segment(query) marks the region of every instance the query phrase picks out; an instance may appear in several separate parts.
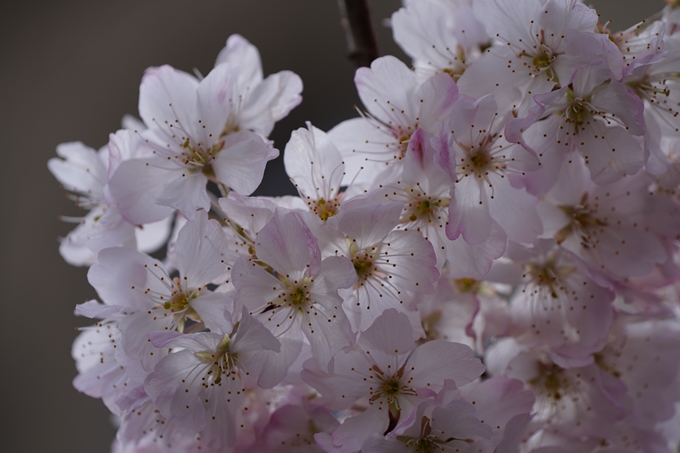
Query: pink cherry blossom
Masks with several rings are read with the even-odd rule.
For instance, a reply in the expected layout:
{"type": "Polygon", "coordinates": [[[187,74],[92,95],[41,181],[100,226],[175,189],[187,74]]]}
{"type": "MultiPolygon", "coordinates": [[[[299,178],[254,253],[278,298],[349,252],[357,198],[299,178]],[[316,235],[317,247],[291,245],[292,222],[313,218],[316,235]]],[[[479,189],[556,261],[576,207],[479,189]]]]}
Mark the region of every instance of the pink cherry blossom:
{"type": "Polygon", "coordinates": [[[338,148],[346,166],[345,183],[352,182],[370,187],[375,178],[376,172],[385,173],[381,179],[390,180],[400,174],[404,157],[410,137],[419,127],[431,133],[436,133],[449,114],[451,106],[457,97],[458,90],[454,81],[446,74],[435,75],[423,82],[404,64],[393,57],[383,57],[374,61],[370,68],[360,68],[356,74],[355,81],[359,94],[367,111],[364,117],[345,121],[329,131],[329,136],[338,148]]]}
{"type": "Polygon", "coordinates": [[[155,156],[147,159],[134,159],[121,163],[110,182],[111,193],[123,215],[132,223],[142,223],[163,218],[170,208],[179,210],[192,221],[198,208],[208,209],[210,204],[205,185],[209,179],[244,194],[251,194],[260,183],[266,163],[279,154],[259,135],[239,127],[225,129],[233,112],[235,76],[228,64],[216,66],[201,82],[192,76],[167,66],[147,70],[140,89],[140,115],[149,129],[141,132],[155,156]],[[159,189],[150,192],[144,191],[144,186],[150,184],[159,189]],[[148,211],[156,205],[167,206],[166,210],[148,211]]]}
{"type": "Polygon", "coordinates": [[[334,354],[343,348],[352,347],[355,337],[342,306],[342,299],[338,294],[338,289],[348,287],[356,283],[356,275],[349,260],[343,257],[329,257],[322,260],[317,242],[299,214],[291,212],[285,213],[277,211],[270,221],[258,234],[255,247],[257,260],[242,257],[235,264],[232,273],[233,282],[236,289],[235,304],[243,306],[277,336],[287,335],[293,338],[299,338],[303,335],[311,345],[312,353],[322,367],[326,368],[334,354]]]}
{"type": "Polygon", "coordinates": [[[384,311],[366,331],[362,332],[356,346],[350,352],[337,354],[334,359],[334,372],[328,375],[308,362],[302,374],[303,379],[318,390],[323,395],[346,407],[359,400],[366,407],[363,412],[346,420],[332,435],[332,443],[343,452],[356,452],[371,434],[384,432],[417,407],[420,402],[431,397],[444,387],[444,379],[452,379],[457,386],[462,386],[477,378],[485,369],[468,346],[441,340],[431,341],[417,347],[412,339],[410,322],[406,316],[393,309],[384,311]]]}

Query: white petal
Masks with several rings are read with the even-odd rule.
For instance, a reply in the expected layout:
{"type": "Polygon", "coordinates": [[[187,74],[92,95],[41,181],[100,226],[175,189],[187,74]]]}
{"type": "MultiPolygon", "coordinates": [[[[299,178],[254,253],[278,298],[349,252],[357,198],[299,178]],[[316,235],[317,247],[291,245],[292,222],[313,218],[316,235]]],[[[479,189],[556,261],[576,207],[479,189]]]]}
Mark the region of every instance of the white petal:
{"type": "Polygon", "coordinates": [[[240,194],[248,195],[255,191],[260,184],[262,180],[266,163],[278,156],[278,150],[272,148],[270,144],[254,133],[247,131],[243,131],[229,134],[223,138],[225,142],[223,149],[217,155],[212,163],[213,168],[218,181],[224,184],[240,194]]]}
{"type": "Polygon", "coordinates": [[[301,272],[309,268],[309,275],[317,275],[320,264],[320,252],[316,239],[297,213],[282,213],[278,211],[269,223],[257,235],[256,252],[259,259],[270,265],[280,274],[285,275],[295,272],[301,272]]]}
{"type": "Polygon", "coordinates": [[[220,224],[215,220],[209,219],[206,211],[199,211],[193,221],[186,224],[180,231],[174,247],[178,268],[181,278],[185,278],[188,286],[194,288],[204,285],[214,280],[224,272],[226,268],[223,251],[227,248],[226,238],[220,224]]]}
{"type": "Polygon", "coordinates": [[[293,132],[284,152],[284,163],[286,171],[293,183],[303,196],[311,197],[316,200],[322,199],[329,200],[337,196],[344,173],[344,167],[340,153],[324,132],[308,123],[308,129],[301,128],[293,132]]]}
{"type": "Polygon", "coordinates": [[[250,91],[247,101],[240,114],[240,124],[242,128],[250,129],[266,137],[270,134],[276,122],[288,115],[288,113],[302,101],[301,93],[303,86],[302,81],[298,75],[290,71],[282,71],[275,74],[270,75],[250,91]]]}

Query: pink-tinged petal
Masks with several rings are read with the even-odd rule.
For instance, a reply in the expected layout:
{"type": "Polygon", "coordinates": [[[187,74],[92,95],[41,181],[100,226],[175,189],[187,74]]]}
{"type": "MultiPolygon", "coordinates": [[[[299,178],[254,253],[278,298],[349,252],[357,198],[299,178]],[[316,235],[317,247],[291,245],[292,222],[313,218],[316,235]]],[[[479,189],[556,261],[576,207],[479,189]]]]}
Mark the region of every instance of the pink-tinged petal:
{"type": "Polygon", "coordinates": [[[354,417],[346,419],[340,427],[333,432],[332,436],[333,445],[340,447],[340,453],[357,453],[365,440],[373,434],[385,432],[389,424],[389,418],[386,410],[380,404],[372,404],[364,412],[354,417]]]}
{"type": "Polygon", "coordinates": [[[359,184],[369,185],[374,181],[376,169],[382,170],[385,164],[372,162],[374,156],[385,153],[385,143],[396,143],[396,139],[392,130],[377,122],[362,117],[343,121],[327,132],[328,136],[341,153],[345,166],[345,174],[343,178],[343,185],[359,184]]]}
{"type": "Polygon", "coordinates": [[[87,221],[94,212],[98,211],[97,216],[91,219],[93,229],[88,236],[86,244],[93,252],[98,252],[105,248],[120,246],[124,246],[135,247],[135,227],[123,219],[115,206],[108,206],[103,213],[97,209],[92,210],[85,219],[87,221]]]}
{"type": "Polygon", "coordinates": [[[443,407],[435,407],[432,413],[432,420],[431,424],[433,430],[458,439],[467,439],[477,437],[489,440],[492,436],[492,432],[487,419],[480,423],[479,416],[475,417],[476,407],[468,402],[461,400],[453,400],[443,407]]]}
{"type": "Polygon", "coordinates": [[[257,351],[264,350],[279,352],[281,348],[280,342],[275,338],[271,332],[252,316],[248,312],[246,308],[242,308],[238,329],[233,339],[233,345],[231,349],[234,353],[247,354],[257,351]]]}
{"type": "Polygon", "coordinates": [[[624,176],[634,174],[644,166],[645,157],[641,144],[623,128],[609,128],[605,124],[594,121],[587,133],[580,134],[582,144],[579,148],[585,159],[593,181],[599,185],[607,185],[620,179],[624,176]]]}
{"type": "Polygon", "coordinates": [[[438,125],[448,119],[448,115],[452,106],[458,98],[458,87],[452,78],[447,74],[438,74],[426,80],[426,81],[419,86],[415,94],[420,105],[417,123],[420,124],[430,132],[435,134],[438,130],[438,125]]]}
{"type": "Polygon", "coordinates": [[[195,132],[191,137],[205,148],[209,148],[212,144],[216,143],[224,130],[230,116],[234,114],[234,105],[236,101],[232,99],[233,87],[233,75],[231,69],[228,65],[217,65],[199,84],[196,89],[197,107],[197,116],[192,120],[198,122],[195,132]]]}
{"type": "Polygon", "coordinates": [[[315,275],[319,272],[320,264],[320,251],[316,239],[298,213],[283,213],[278,210],[269,222],[259,233],[257,237],[256,250],[259,259],[270,265],[279,273],[286,275],[296,271],[301,272],[308,269],[308,275],[315,275]]]}
{"type": "Polygon", "coordinates": [[[239,86],[246,86],[249,84],[256,84],[262,81],[263,76],[262,71],[261,59],[257,48],[241,35],[233,34],[227,39],[225,47],[221,50],[217,57],[215,64],[218,65],[226,63],[238,68],[239,80],[239,86]]]}
{"type": "Polygon", "coordinates": [[[113,394],[120,393],[123,389],[117,389],[117,385],[123,386],[127,384],[128,378],[125,370],[115,358],[115,352],[120,343],[120,332],[115,321],[110,322],[104,321],[90,327],[83,328],[73,344],[71,354],[75,361],[79,374],[72,383],[76,389],[90,396],[97,398],[106,397],[113,394]]]}
{"type": "Polygon", "coordinates": [[[350,210],[351,204],[344,204],[338,214],[329,219],[329,225],[336,228],[355,241],[356,247],[360,250],[374,245],[383,241],[387,234],[398,225],[400,216],[403,208],[403,203],[395,202],[391,202],[386,204],[374,203],[360,204],[350,210]]]}
{"type": "Polygon", "coordinates": [[[445,245],[449,271],[451,275],[458,278],[467,277],[478,279],[482,279],[490,270],[494,260],[501,257],[506,249],[507,237],[503,230],[494,221],[488,239],[477,246],[469,244],[461,237],[449,242],[445,245]]]}
{"type": "MultiPolygon", "coordinates": [[[[568,56],[581,56],[594,61],[598,57],[604,57],[608,67],[616,80],[620,80],[623,76],[624,62],[623,56],[617,45],[610,39],[610,35],[606,33],[596,33],[579,31],[574,29],[567,29],[564,35],[565,49],[568,56]]],[[[572,74],[569,74],[566,78],[560,77],[561,82],[570,80],[572,74]]]]}
{"type": "Polygon", "coordinates": [[[149,337],[149,333],[157,331],[164,331],[169,330],[173,323],[173,317],[160,309],[153,308],[148,310],[141,310],[127,316],[120,322],[119,327],[122,334],[121,340],[122,348],[130,361],[136,362],[137,366],[141,367],[138,371],[142,371],[146,374],[154,370],[155,365],[167,354],[168,350],[160,350],[154,346],[149,337]]]}
{"type": "Polygon", "coordinates": [[[314,441],[314,433],[330,433],[338,427],[339,423],[326,408],[307,402],[303,396],[302,400],[279,406],[272,414],[267,425],[263,430],[262,434],[258,440],[262,450],[252,450],[256,451],[270,451],[270,449],[278,450],[282,453],[310,453],[319,451],[314,441]]]}
{"type": "Polygon", "coordinates": [[[325,432],[322,432],[314,434],[314,439],[317,446],[327,453],[342,453],[341,448],[333,444],[333,441],[331,435],[325,432]]]}
{"type": "Polygon", "coordinates": [[[439,277],[439,272],[436,267],[436,256],[432,244],[417,231],[393,231],[386,236],[380,250],[380,255],[375,261],[378,271],[390,276],[389,278],[391,285],[402,290],[407,290],[411,292],[433,292],[433,285],[439,277]]]}
{"type": "Polygon", "coordinates": [[[486,43],[490,40],[482,25],[473,14],[471,6],[461,2],[453,3],[427,2],[410,2],[404,7],[392,15],[391,22],[395,40],[405,52],[415,59],[417,64],[439,71],[447,69],[454,74],[464,68],[464,62],[460,60],[460,45],[466,50],[472,47],[486,43]]]}
{"type": "Polygon", "coordinates": [[[190,305],[198,314],[201,320],[210,331],[216,333],[227,334],[231,333],[232,327],[232,323],[225,316],[225,312],[233,303],[234,293],[227,293],[209,292],[204,289],[196,299],[191,300],[190,305]]]}
{"type": "Polygon", "coordinates": [[[313,283],[309,288],[309,292],[314,300],[328,308],[335,304],[342,304],[342,299],[337,294],[338,289],[343,288],[348,288],[355,284],[357,280],[356,272],[352,263],[347,257],[331,256],[324,259],[321,263],[320,270],[313,283]]]}
{"type": "MultiPolygon", "coordinates": [[[[449,144],[449,137],[444,131],[444,126],[442,126],[442,130],[439,135],[431,138],[427,143],[423,143],[424,147],[424,159],[422,167],[427,174],[428,183],[431,188],[438,187],[448,187],[453,188],[456,180],[455,167],[455,155],[449,144]],[[434,151],[434,155],[430,157],[430,150],[434,151]]],[[[405,165],[404,174],[404,179],[407,179],[408,165],[405,165]]],[[[411,141],[413,141],[413,137],[420,131],[416,131],[412,137],[411,141]]],[[[414,183],[418,181],[418,178],[414,178],[414,183]]]]}
{"type": "Polygon", "coordinates": [[[96,255],[101,249],[120,246],[135,247],[134,226],[125,221],[120,215],[115,206],[108,206],[103,204],[93,208],[65,238],[61,239],[59,250],[63,258],[70,264],[78,266],[90,265],[96,262],[96,255]]]}
{"type": "Polygon", "coordinates": [[[97,318],[101,320],[119,312],[121,308],[117,306],[112,306],[107,304],[103,304],[94,299],[77,305],[74,311],[75,316],[84,316],[91,319],[97,318]]]}
{"type": "Polygon", "coordinates": [[[96,254],[88,247],[84,244],[88,235],[86,231],[84,240],[80,240],[81,236],[80,233],[84,231],[78,227],[64,238],[60,239],[59,252],[63,259],[69,264],[75,266],[88,266],[96,262],[96,254]]]}
{"type": "Polygon", "coordinates": [[[256,197],[244,197],[235,192],[230,192],[228,197],[219,199],[220,206],[231,220],[249,232],[256,234],[267,224],[274,214],[278,206],[271,199],[256,197]]]}
{"type": "Polygon", "coordinates": [[[493,52],[486,51],[479,59],[473,61],[458,81],[458,86],[460,93],[475,98],[480,98],[492,92],[499,105],[504,106],[516,105],[521,98],[521,89],[530,78],[528,74],[529,70],[511,49],[507,49],[505,47],[495,48],[493,52]]]}
{"type": "MultiPolygon", "coordinates": [[[[416,345],[413,339],[411,324],[406,316],[394,309],[388,309],[383,312],[366,331],[362,332],[360,336],[359,343],[362,348],[371,350],[371,355],[377,362],[382,363],[380,359],[376,354],[381,352],[381,356],[389,357],[393,357],[397,354],[404,354],[414,349],[416,345]]],[[[384,363],[389,363],[392,361],[388,359],[384,363]]]]}
{"type": "Polygon", "coordinates": [[[160,348],[164,348],[172,343],[172,347],[189,348],[193,348],[201,344],[196,343],[196,334],[190,334],[186,335],[180,332],[172,330],[174,331],[156,331],[148,333],[148,338],[155,347],[160,348]]]}
{"type": "Polygon", "coordinates": [[[416,104],[411,101],[419,83],[415,74],[402,62],[393,56],[384,56],[373,61],[370,68],[358,68],[355,77],[355,81],[359,95],[366,109],[373,115],[388,124],[393,121],[396,115],[401,118],[408,118],[413,123],[416,117],[416,104]]]}
{"type": "Polygon", "coordinates": [[[635,395],[635,411],[644,422],[635,422],[641,425],[653,424],[673,417],[677,403],[680,399],[680,384],[677,379],[680,363],[680,350],[678,346],[680,339],[680,331],[677,321],[667,319],[646,321],[620,322],[614,331],[614,338],[601,354],[605,363],[620,373],[620,379],[626,384],[630,395],[635,395]]]}
{"type": "Polygon", "coordinates": [[[226,266],[223,252],[227,247],[225,235],[219,223],[213,219],[208,219],[207,211],[199,211],[193,221],[186,224],[180,231],[174,247],[178,269],[181,277],[189,287],[199,287],[211,282],[225,272],[226,266]]]}
{"type": "Polygon", "coordinates": [[[617,118],[626,126],[626,130],[631,134],[636,136],[645,134],[644,105],[642,101],[632,90],[622,83],[611,80],[605,89],[595,91],[592,98],[591,104],[598,110],[613,114],[617,118]]]}
{"type": "Polygon", "coordinates": [[[374,433],[374,434],[366,439],[361,448],[361,452],[382,453],[413,453],[413,449],[404,442],[390,438],[386,438],[381,434],[374,433]]]}
{"type": "Polygon", "coordinates": [[[269,75],[250,92],[245,105],[240,114],[240,121],[241,127],[249,129],[266,137],[270,134],[275,122],[283,118],[302,101],[301,93],[304,85],[298,75],[290,71],[282,71],[275,74],[269,75]]]}
{"type": "Polygon", "coordinates": [[[134,229],[134,234],[138,248],[141,252],[148,253],[154,252],[164,245],[165,245],[169,238],[172,231],[173,216],[171,216],[156,222],[146,224],[139,226],[134,229]]]}
{"type": "Polygon", "coordinates": [[[565,162],[569,162],[569,155],[572,151],[571,141],[565,141],[562,132],[562,122],[560,116],[552,115],[545,119],[534,124],[523,134],[524,144],[534,152],[540,158],[540,166],[538,170],[529,172],[524,175],[510,175],[509,179],[514,187],[523,187],[531,194],[537,196],[545,195],[557,181],[565,162]]]}
{"type": "MultiPolygon", "coordinates": [[[[494,453],[515,453],[518,449],[524,437],[526,431],[532,418],[530,413],[515,415],[505,426],[503,432],[503,436],[494,453]]],[[[539,452],[537,451],[541,450],[544,453],[551,453],[550,451],[541,449],[533,451],[539,452]]],[[[556,450],[554,453],[558,453],[556,450]]]]}
{"type": "Polygon", "coordinates": [[[200,360],[193,350],[186,349],[167,356],[157,364],[155,369],[146,380],[144,388],[162,415],[172,419],[183,425],[188,432],[200,432],[205,425],[205,407],[199,399],[200,385],[191,385],[195,381],[200,379],[207,371],[207,365],[200,360]]]}
{"type": "Polygon", "coordinates": [[[494,199],[489,201],[489,208],[492,218],[503,228],[509,239],[518,242],[529,243],[533,243],[542,232],[541,220],[536,210],[538,199],[521,189],[515,189],[510,186],[507,180],[498,180],[497,178],[494,193],[494,199]]]}
{"type": "Polygon", "coordinates": [[[108,188],[111,197],[123,217],[129,222],[135,225],[140,225],[155,222],[170,216],[174,210],[170,207],[157,204],[157,199],[163,195],[169,178],[174,177],[174,171],[161,167],[162,161],[158,159],[141,160],[140,158],[122,162],[109,181],[108,188]]]}
{"type": "Polygon", "coordinates": [[[337,195],[344,175],[344,167],[341,155],[335,146],[324,132],[308,123],[306,128],[300,128],[293,132],[289,141],[286,145],[284,153],[284,163],[286,172],[302,196],[310,197],[315,200],[323,198],[328,201],[337,195]]]}
{"type": "Polygon", "coordinates": [[[162,264],[158,261],[133,249],[124,247],[116,247],[102,250],[98,256],[98,263],[93,265],[88,272],[88,281],[96,289],[102,300],[109,304],[137,308],[151,307],[155,304],[145,292],[147,289],[154,293],[169,294],[168,290],[164,283],[150,273],[154,270],[159,276],[163,276],[162,264]]]}
{"type": "Polygon", "coordinates": [[[267,389],[273,388],[280,383],[290,372],[291,368],[300,355],[303,345],[302,339],[289,338],[285,337],[280,339],[281,347],[279,352],[265,351],[251,353],[253,366],[258,375],[257,385],[262,388],[267,389]]]}
{"type": "Polygon", "coordinates": [[[355,341],[356,337],[346,316],[339,303],[338,306],[329,308],[314,305],[307,309],[307,313],[301,314],[301,328],[311,346],[312,356],[316,359],[319,366],[324,372],[332,372],[333,368],[331,361],[334,355],[343,349],[351,348],[355,341]]]}
{"type": "Polygon", "coordinates": [[[248,131],[241,131],[223,136],[224,145],[222,150],[218,152],[212,164],[217,180],[242,195],[248,195],[255,191],[260,184],[262,180],[266,163],[278,156],[278,150],[271,147],[270,143],[266,141],[256,134],[248,131]]]}
{"type": "Polygon", "coordinates": [[[477,180],[476,176],[472,174],[459,180],[453,198],[449,207],[449,222],[446,228],[448,238],[454,240],[461,234],[464,240],[471,245],[477,245],[487,240],[491,232],[493,221],[489,212],[489,201],[486,190],[481,186],[486,182],[477,180]]]}
{"type": "Polygon", "coordinates": [[[485,370],[484,365],[475,357],[471,348],[463,344],[450,342],[443,340],[433,340],[417,347],[410,356],[407,363],[411,380],[410,385],[415,388],[428,388],[438,391],[442,388],[445,379],[452,379],[459,388],[471,382],[479,377],[485,370]]]}
{"type": "Polygon", "coordinates": [[[594,30],[598,20],[596,12],[586,6],[573,1],[559,1],[549,0],[544,2],[534,1],[490,0],[479,0],[472,5],[476,17],[483,18],[488,32],[492,36],[501,36],[505,42],[509,42],[529,51],[534,50],[531,46],[535,42],[532,35],[536,29],[544,30],[545,40],[544,44],[556,53],[564,53],[563,35],[567,29],[574,29],[589,33],[594,30]]]}
{"type": "Polygon", "coordinates": [[[369,394],[372,383],[363,380],[363,374],[359,375],[353,370],[368,370],[372,365],[361,354],[356,352],[357,346],[354,350],[348,353],[340,352],[334,356],[333,374],[329,374],[321,369],[315,359],[311,358],[304,362],[301,377],[303,381],[317,390],[327,400],[330,410],[341,410],[348,407],[361,397],[369,394]]]}
{"type": "Polygon", "coordinates": [[[251,311],[261,309],[268,303],[277,299],[277,297],[283,293],[284,289],[282,282],[255,263],[253,263],[245,257],[241,257],[234,264],[231,275],[234,286],[237,291],[234,301],[235,303],[235,309],[240,310],[242,306],[247,308],[251,311]]]}
{"type": "MultiPolygon", "coordinates": [[[[498,109],[496,101],[493,95],[485,95],[476,100],[467,96],[461,96],[460,100],[453,107],[448,123],[449,128],[454,136],[456,143],[466,147],[476,145],[479,140],[479,129],[488,125],[492,125],[497,115],[498,109]]],[[[462,157],[461,150],[457,150],[460,155],[455,157],[462,157]]]]}
{"type": "Polygon", "coordinates": [[[156,202],[161,205],[169,206],[180,211],[187,220],[193,221],[196,215],[196,211],[202,209],[207,211],[210,207],[210,200],[208,196],[206,187],[207,179],[203,173],[196,173],[192,174],[185,170],[175,171],[174,178],[164,187],[161,195],[157,198],[156,202]]]}
{"type": "Polygon", "coordinates": [[[106,183],[106,168],[100,156],[94,149],[90,148],[79,142],[61,143],[57,148],[57,153],[60,158],[53,158],[48,161],[48,168],[55,177],[67,190],[84,194],[96,198],[103,198],[103,188],[106,183]]]}
{"type": "Polygon", "coordinates": [[[160,67],[147,69],[143,78],[140,88],[139,111],[141,118],[150,129],[159,129],[170,136],[174,135],[174,127],[191,137],[195,137],[195,132],[201,129],[198,122],[196,92],[199,82],[195,77],[166,65],[160,67]]]}
{"type": "Polygon", "coordinates": [[[122,162],[132,159],[141,159],[153,157],[153,149],[139,132],[143,131],[143,129],[133,131],[124,129],[118,131],[114,134],[109,135],[108,151],[109,153],[107,179],[111,177],[122,162]]]}
{"type": "Polygon", "coordinates": [[[618,226],[616,230],[598,236],[597,250],[590,251],[583,250],[577,237],[571,238],[563,243],[565,247],[580,254],[595,257],[593,264],[598,262],[604,265],[605,269],[622,276],[642,276],[650,272],[655,264],[665,261],[666,253],[658,239],[652,234],[630,226],[618,226]]]}
{"type": "Polygon", "coordinates": [[[524,389],[524,385],[521,381],[504,377],[493,377],[485,381],[467,386],[461,390],[463,399],[474,404],[478,418],[482,419],[495,430],[497,426],[504,427],[515,416],[531,412],[535,399],[532,391],[524,389]]]}

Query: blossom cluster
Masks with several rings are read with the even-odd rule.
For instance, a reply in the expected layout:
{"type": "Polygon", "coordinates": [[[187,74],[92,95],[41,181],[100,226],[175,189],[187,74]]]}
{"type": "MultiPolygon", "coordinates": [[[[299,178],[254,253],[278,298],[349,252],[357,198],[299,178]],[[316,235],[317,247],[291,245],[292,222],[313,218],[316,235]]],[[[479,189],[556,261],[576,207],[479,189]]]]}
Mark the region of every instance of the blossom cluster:
{"type": "Polygon", "coordinates": [[[76,142],[60,145],[48,168],[88,213],[61,243],[60,252],[69,264],[89,267],[88,280],[101,298],[78,305],[75,313],[95,320],[73,343],[77,390],[102,400],[120,422],[115,452],[328,452],[608,453],[676,451],[680,437],[680,302],[680,140],[680,10],[670,4],[662,14],[622,32],[611,32],[591,8],[576,0],[410,0],[390,18],[395,40],[412,59],[412,67],[388,55],[357,71],[355,83],[365,111],[325,132],[309,124],[293,132],[283,152],[285,169],[300,196],[254,197],[267,163],[280,153],[267,138],[276,123],[301,102],[302,81],[288,70],[264,77],[257,49],[241,36],[231,35],[205,78],[164,66],[147,69],[140,86],[139,120],[129,117],[100,151],[76,142]]]}

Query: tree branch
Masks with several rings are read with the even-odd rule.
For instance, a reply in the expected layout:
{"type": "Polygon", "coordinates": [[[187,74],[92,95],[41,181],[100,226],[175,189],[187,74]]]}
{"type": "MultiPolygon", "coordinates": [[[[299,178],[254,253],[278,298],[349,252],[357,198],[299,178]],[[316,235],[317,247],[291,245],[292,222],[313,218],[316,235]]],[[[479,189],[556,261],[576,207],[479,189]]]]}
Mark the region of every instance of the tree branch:
{"type": "Polygon", "coordinates": [[[373,30],[368,0],[338,0],[341,14],[341,23],[344,29],[349,52],[347,58],[357,67],[370,66],[371,62],[379,56],[377,41],[373,30]]]}

